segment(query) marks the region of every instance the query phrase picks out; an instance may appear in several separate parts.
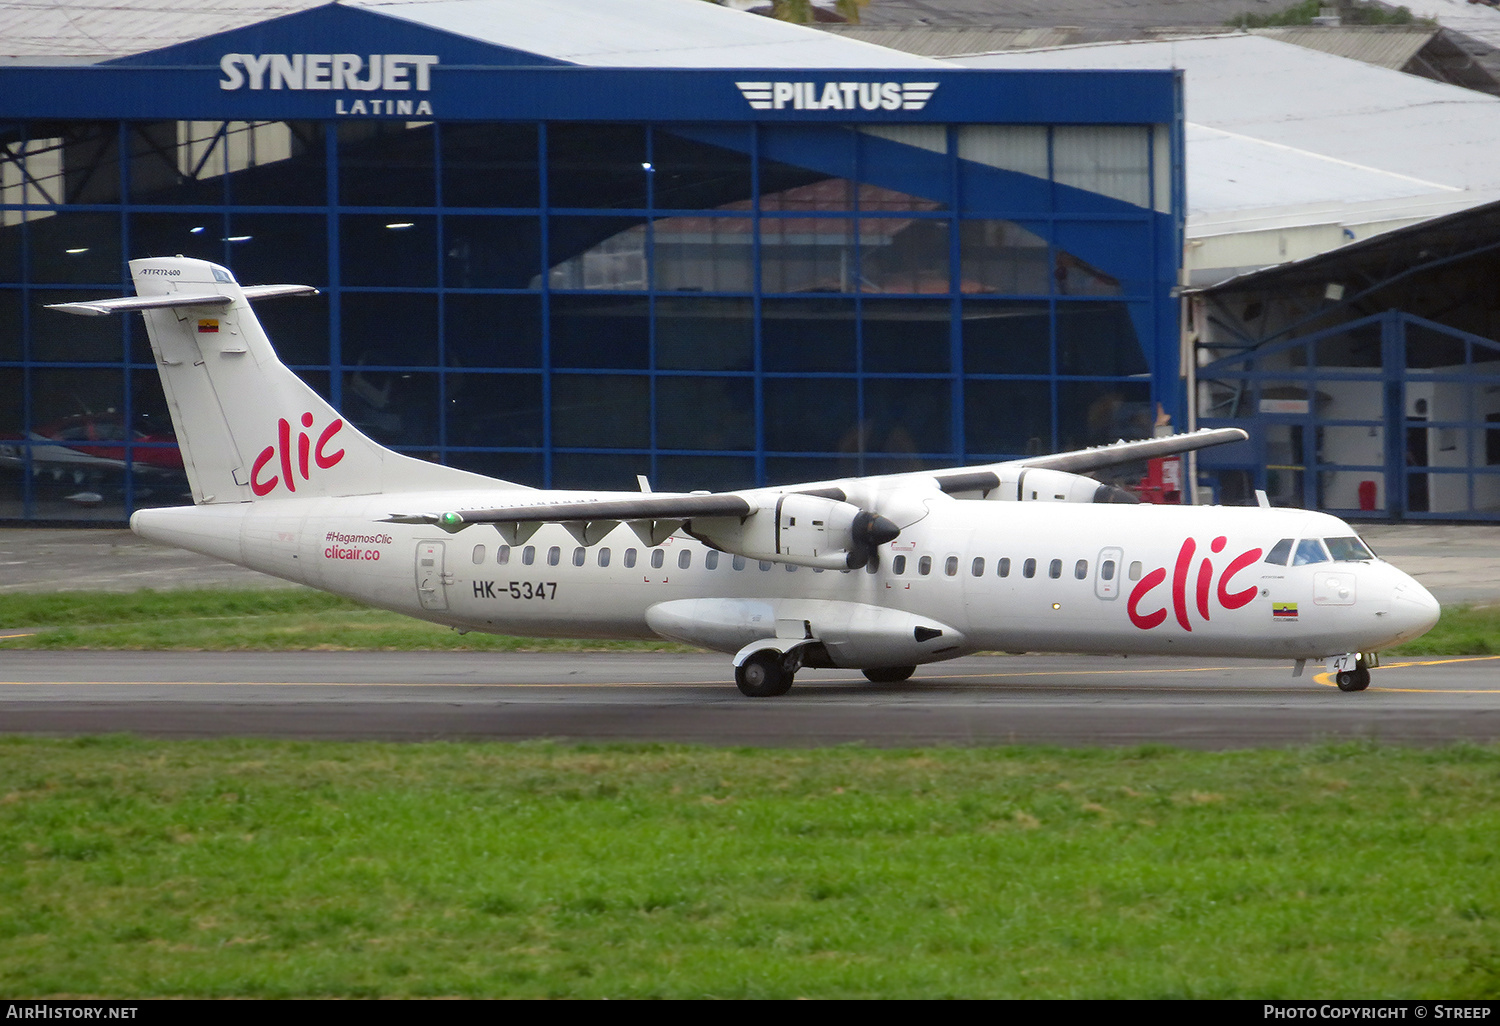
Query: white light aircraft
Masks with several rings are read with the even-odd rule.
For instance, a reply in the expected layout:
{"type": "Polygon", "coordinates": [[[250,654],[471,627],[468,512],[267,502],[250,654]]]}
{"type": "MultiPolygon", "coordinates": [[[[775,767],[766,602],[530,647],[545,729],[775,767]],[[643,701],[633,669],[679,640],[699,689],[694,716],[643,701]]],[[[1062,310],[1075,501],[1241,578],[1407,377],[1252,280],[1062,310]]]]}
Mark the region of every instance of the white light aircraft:
{"type": "Polygon", "coordinates": [[[1375,651],[1421,635],[1437,621],[1440,606],[1418,582],[1373,555],[1347,523],[1322,513],[1284,509],[1129,505],[1128,494],[1081,475],[1090,470],[1246,438],[1238,429],[1222,429],[987,465],[711,493],[609,492],[540,490],[402,456],[369,440],[280,362],[250,307],[250,300],[316,291],[303,285],[239,286],[224,267],[181,257],[132,261],[137,297],[55,306],[76,314],[143,313],[196,505],[137,511],[130,522],[136,534],[460,630],[593,638],[669,638],[733,654],[736,683],[748,697],[782,695],[801,667],[853,667],[873,681],[903,681],[917,666],[984,650],[1251,657],[1326,661],[1344,691],[1364,690],[1375,651]]]}

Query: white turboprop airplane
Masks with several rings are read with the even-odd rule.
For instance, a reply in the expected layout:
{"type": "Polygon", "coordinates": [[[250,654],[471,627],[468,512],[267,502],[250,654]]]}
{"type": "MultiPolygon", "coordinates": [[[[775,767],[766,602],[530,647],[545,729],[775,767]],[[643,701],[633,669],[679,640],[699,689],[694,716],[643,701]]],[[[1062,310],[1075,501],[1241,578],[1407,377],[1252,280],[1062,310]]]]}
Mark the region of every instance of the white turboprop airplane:
{"type": "Polygon", "coordinates": [[[364,436],[278,360],[248,301],[316,291],[303,285],[239,286],[225,268],[182,257],[131,261],[137,297],[54,306],[85,316],[141,310],[169,404],[196,505],[137,511],[130,522],[136,534],[460,630],[594,638],[669,638],[733,654],[736,682],[752,698],[785,694],[801,667],[854,667],[872,681],[903,681],[918,665],[985,650],[1232,656],[1291,659],[1300,675],[1307,659],[1326,659],[1344,691],[1368,687],[1374,651],[1419,636],[1436,623],[1440,607],[1424,587],[1372,554],[1349,525],[1328,514],[1284,509],[1124,505],[1131,497],[1080,472],[1246,438],[1238,429],[1221,429],[989,465],[710,493],[639,493],[539,490],[398,455],[364,436]]]}

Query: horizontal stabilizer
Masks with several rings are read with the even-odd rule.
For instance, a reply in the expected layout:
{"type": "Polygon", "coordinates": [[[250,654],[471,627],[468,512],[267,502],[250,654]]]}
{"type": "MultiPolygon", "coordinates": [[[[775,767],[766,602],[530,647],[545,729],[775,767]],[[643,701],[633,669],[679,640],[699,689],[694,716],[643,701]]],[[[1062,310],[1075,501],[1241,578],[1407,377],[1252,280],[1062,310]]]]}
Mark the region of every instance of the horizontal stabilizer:
{"type": "MultiPolygon", "coordinates": [[[[46,308],[82,316],[103,316],[120,312],[199,306],[226,307],[233,303],[234,297],[216,293],[171,293],[163,295],[138,296],[96,301],[50,304],[46,308]]],[[[319,291],[311,285],[287,285],[247,286],[241,290],[246,299],[250,300],[291,295],[316,295],[319,291]]]]}

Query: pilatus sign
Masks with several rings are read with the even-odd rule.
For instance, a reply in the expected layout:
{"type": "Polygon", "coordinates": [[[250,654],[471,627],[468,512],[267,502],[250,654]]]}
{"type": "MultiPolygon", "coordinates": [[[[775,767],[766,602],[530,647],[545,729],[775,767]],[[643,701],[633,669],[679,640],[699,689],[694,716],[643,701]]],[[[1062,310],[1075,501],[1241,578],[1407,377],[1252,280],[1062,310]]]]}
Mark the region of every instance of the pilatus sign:
{"type": "Polygon", "coordinates": [[[919,111],[923,109],[940,84],[935,82],[788,82],[736,82],[737,87],[754,110],[898,110],[919,111]]]}

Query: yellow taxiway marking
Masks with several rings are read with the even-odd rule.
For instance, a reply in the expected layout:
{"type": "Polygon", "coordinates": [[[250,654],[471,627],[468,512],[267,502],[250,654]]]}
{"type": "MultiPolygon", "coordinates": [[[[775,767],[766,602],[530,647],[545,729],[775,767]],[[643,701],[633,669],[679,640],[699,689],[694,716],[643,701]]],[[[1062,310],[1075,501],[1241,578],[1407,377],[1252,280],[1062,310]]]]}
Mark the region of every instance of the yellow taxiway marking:
{"type": "MultiPolygon", "coordinates": [[[[1444,665],[1469,662],[1500,660],[1500,655],[1487,655],[1401,662],[1385,664],[1375,670],[1444,665]]],[[[1474,694],[1486,694],[1500,692],[1500,688],[1458,689],[1376,687],[1372,685],[1368,690],[1375,690],[1396,693],[1474,694]]],[[[1314,675],[1313,681],[1326,686],[1337,687],[1333,673],[1325,671],[1314,675]]]]}
{"type": "Polygon", "coordinates": [[[0,639],[7,639],[33,636],[39,632],[31,631],[26,632],[0,633],[0,639]]]}

